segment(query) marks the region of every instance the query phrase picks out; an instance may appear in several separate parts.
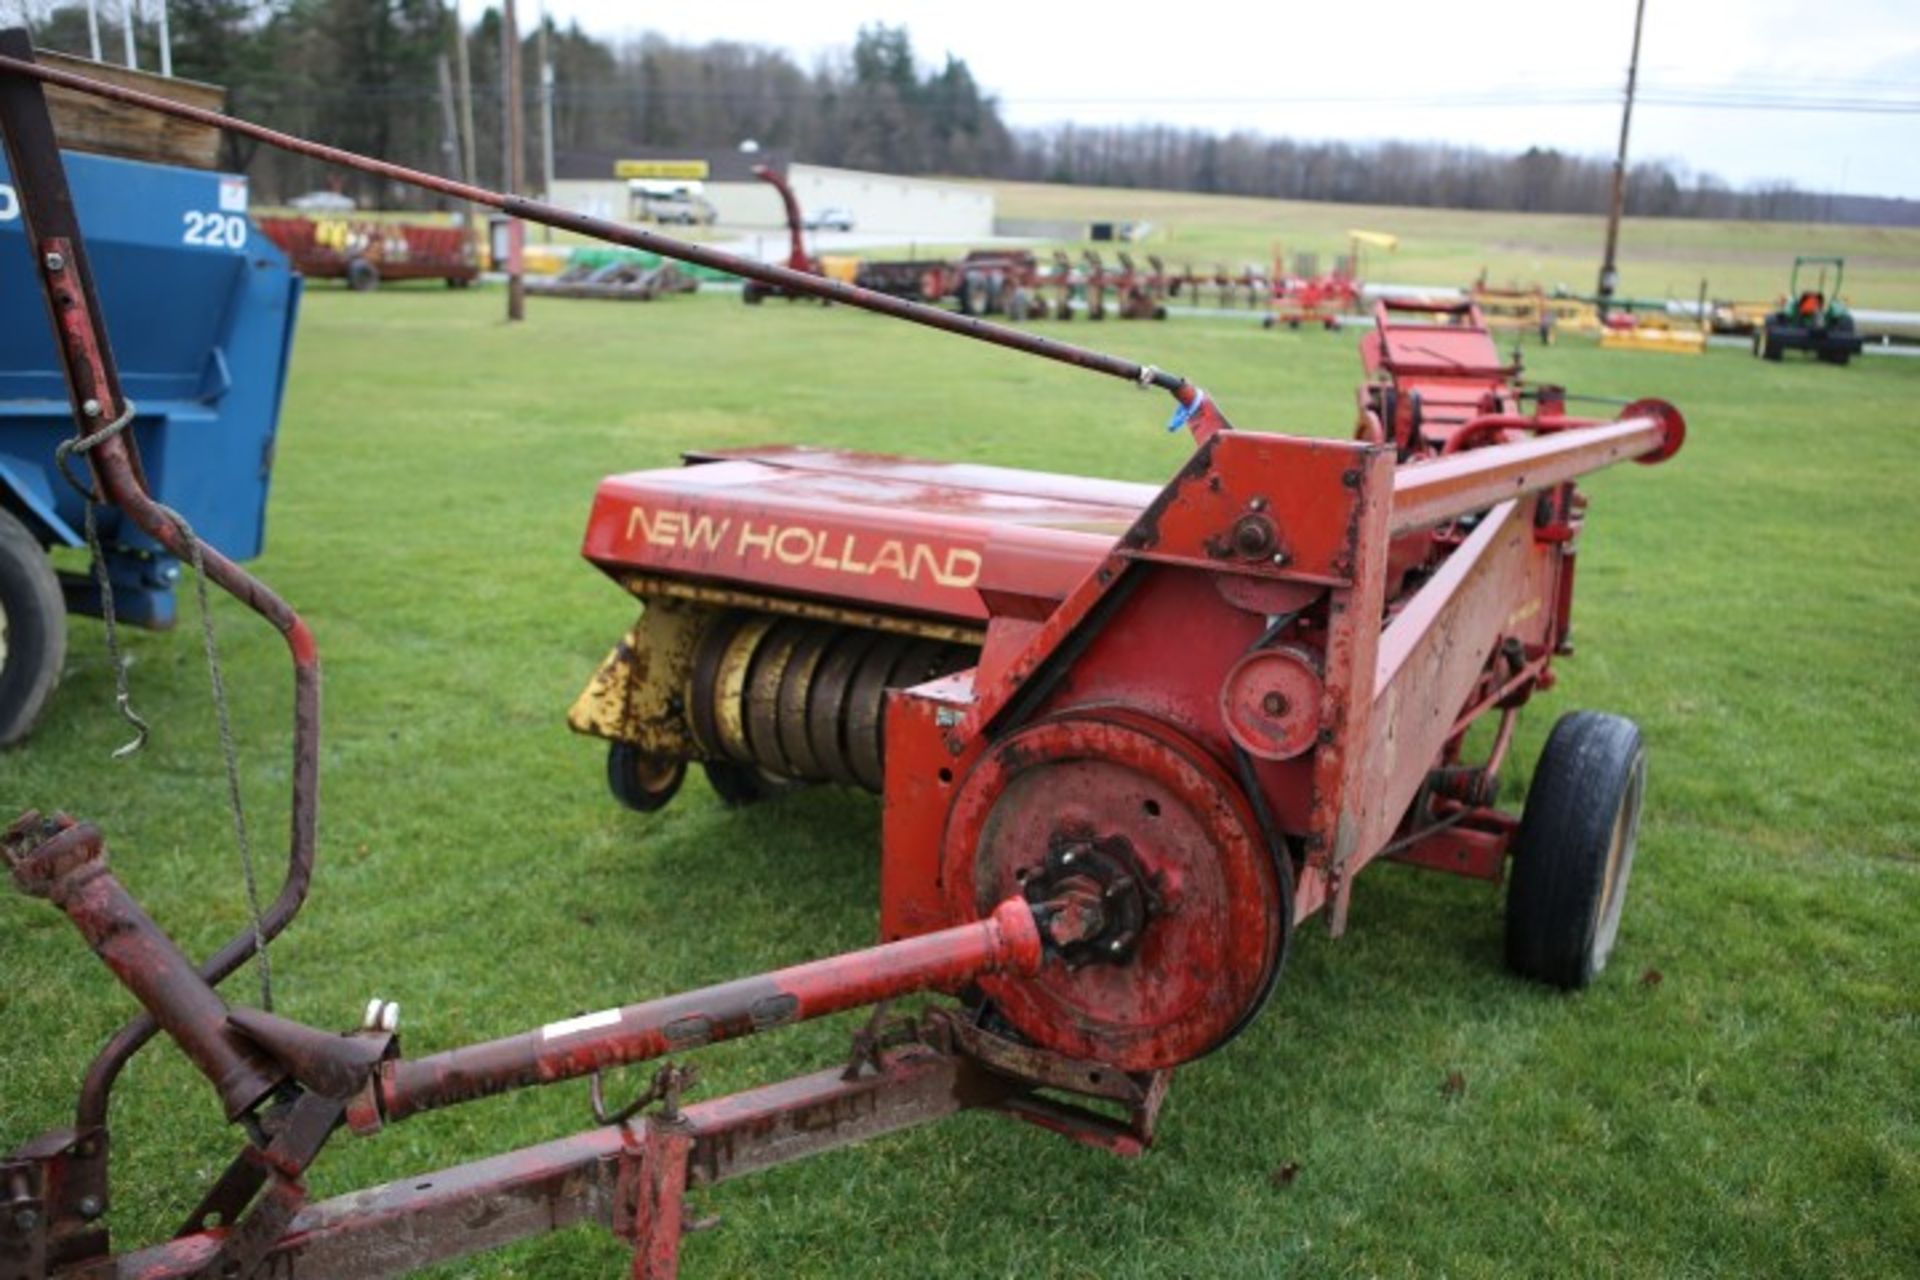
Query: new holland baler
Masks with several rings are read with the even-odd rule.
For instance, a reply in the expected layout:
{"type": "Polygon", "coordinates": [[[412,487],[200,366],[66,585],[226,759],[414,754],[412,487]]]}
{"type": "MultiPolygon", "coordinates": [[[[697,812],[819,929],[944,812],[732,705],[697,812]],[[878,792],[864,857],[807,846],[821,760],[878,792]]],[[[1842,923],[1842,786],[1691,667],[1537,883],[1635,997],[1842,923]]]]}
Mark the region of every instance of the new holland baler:
{"type": "Polygon", "coordinates": [[[1481,330],[1450,316],[1430,334],[1383,335],[1353,441],[1236,429],[1202,390],[1176,374],[364,158],[36,65],[24,34],[0,33],[0,117],[84,455],[104,497],[176,555],[193,558],[192,533],[144,489],[121,389],[40,91],[43,81],[118,98],[523,216],[1170,391],[1194,451],[1160,488],[792,449],[700,456],[684,469],[610,478],[596,498],[586,552],[646,603],[642,618],[576,707],[577,726],[608,737],[621,797],[657,804],[693,759],[735,800],[828,778],[878,787],[885,807],[879,941],[869,949],[612,1009],[568,1016],[496,1041],[407,1055],[392,1005],[375,999],[345,1035],[226,1000],[216,988],[297,914],[315,871],[320,724],[318,643],[296,611],[212,547],[198,548],[208,576],[284,636],[294,676],[292,803],[286,880],[248,929],[196,966],[112,875],[99,830],[61,814],[23,813],[0,842],[17,886],[60,907],[145,1008],[86,1071],[75,1120],[0,1158],[0,1276],[385,1276],[590,1219],[632,1241],[636,1277],[676,1273],[688,1190],[967,1109],[991,1110],[1123,1155],[1146,1148],[1175,1067],[1217,1048],[1256,1015],[1274,987],[1296,927],[1317,913],[1341,929],[1358,872],[1384,856],[1491,878],[1511,864],[1510,958],[1521,972],[1569,988],[1591,981],[1612,947],[1633,856],[1646,754],[1630,721],[1578,712],[1556,726],[1518,818],[1492,807],[1516,712],[1566,650],[1580,476],[1616,462],[1671,457],[1685,429],[1671,406],[1646,400],[1606,422],[1567,417],[1557,392],[1522,386],[1481,330]],[[162,1030],[208,1080],[240,1147],[172,1240],[115,1253],[108,1232],[108,1096],[127,1059],[162,1030]],[[590,1078],[595,1128],[522,1150],[312,1203],[304,1176],[328,1141],[511,1090],[590,1078]],[[608,1106],[601,1073],[865,1005],[877,1008],[840,1065],[735,1095],[691,1102],[691,1070],[669,1062],[637,1100],[608,1106]],[[1458,381],[1455,419],[1379,410],[1420,376],[1458,381]],[[883,1017],[887,1000],[935,995],[914,1017],[883,1017]],[[1466,758],[1466,732],[1495,720],[1483,759],[1466,758]],[[1455,360],[1422,361],[1443,340],[1455,360]]]}

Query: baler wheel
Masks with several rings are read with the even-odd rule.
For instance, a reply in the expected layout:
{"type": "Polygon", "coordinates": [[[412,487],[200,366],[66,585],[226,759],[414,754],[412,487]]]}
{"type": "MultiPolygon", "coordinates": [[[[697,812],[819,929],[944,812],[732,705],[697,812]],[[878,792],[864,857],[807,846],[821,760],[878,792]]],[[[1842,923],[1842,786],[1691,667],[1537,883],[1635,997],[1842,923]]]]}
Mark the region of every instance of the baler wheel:
{"type": "Polygon", "coordinates": [[[613,740],[609,745],[607,770],[610,789],[621,803],[639,812],[652,812],[664,807],[680,789],[687,771],[687,762],[683,759],[666,759],[645,753],[633,744],[613,740]]]}
{"type": "Polygon", "coordinates": [[[1569,991],[1586,987],[1602,971],[1615,944],[1634,856],[1646,773],[1646,754],[1639,727],[1624,717],[1585,711],[1564,715],[1555,726],[1537,764],[1516,838],[1507,905],[1506,952],[1509,967],[1522,975],[1569,991]]]}

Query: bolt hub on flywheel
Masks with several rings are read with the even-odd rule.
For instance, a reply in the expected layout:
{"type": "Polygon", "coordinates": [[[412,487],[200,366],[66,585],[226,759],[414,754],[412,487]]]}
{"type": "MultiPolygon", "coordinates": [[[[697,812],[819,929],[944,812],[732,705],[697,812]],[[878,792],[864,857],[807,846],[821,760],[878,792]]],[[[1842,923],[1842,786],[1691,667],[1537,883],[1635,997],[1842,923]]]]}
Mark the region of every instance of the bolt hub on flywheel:
{"type": "Polygon", "coordinates": [[[1158,1069],[1199,1057],[1227,1040],[1261,1004],[1276,976],[1289,929],[1278,873],[1240,788],[1225,768],[1181,732],[1121,709],[1101,709],[1037,722],[1005,738],[982,756],[960,785],[947,826],[943,859],[949,901],[956,913],[973,914],[1014,893],[1069,913],[1059,963],[1030,978],[985,978],[982,986],[1018,1031],[1045,1048],[1129,1070],[1158,1069]]]}

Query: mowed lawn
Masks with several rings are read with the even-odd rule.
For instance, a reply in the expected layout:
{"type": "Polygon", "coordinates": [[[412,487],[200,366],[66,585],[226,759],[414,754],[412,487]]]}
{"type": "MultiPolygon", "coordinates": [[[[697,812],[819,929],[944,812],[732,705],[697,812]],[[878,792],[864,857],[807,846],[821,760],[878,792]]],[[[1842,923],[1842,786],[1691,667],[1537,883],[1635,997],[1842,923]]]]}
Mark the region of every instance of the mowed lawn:
{"type": "MultiPolygon", "coordinates": [[[[1523,719],[1511,803],[1555,715],[1586,706],[1637,717],[1651,745],[1651,787],[1626,922],[1609,972],[1572,998],[1513,980],[1501,968],[1502,897],[1487,887],[1385,865],[1361,878],[1346,939],[1305,928],[1276,1000],[1244,1037],[1178,1074],[1156,1150],[1129,1164],[989,1116],[969,1116],[695,1195],[724,1225],[687,1241],[689,1276],[1894,1275],[1920,1267],[1920,810],[1914,793],[1920,701],[1920,360],[1763,364],[1735,351],[1684,359],[1567,345],[1527,354],[1537,374],[1595,394],[1669,397],[1692,422],[1687,449],[1670,464],[1597,476],[1581,555],[1576,658],[1523,719]]],[[[577,553],[594,482],[609,471],[671,465],[686,447],[801,441],[1145,480],[1166,478],[1188,453],[1161,395],[855,313],[703,296],[642,305],[532,301],[526,326],[504,327],[499,292],[393,288],[365,297],[316,286],[302,318],[261,572],[312,619],[326,664],[322,850],[312,903],[272,953],[278,1008],[313,1025],[347,1027],[373,994],[401,1002],[406,1046],[416,1054],[872,942],[876,929],[878,803],[829,788],[727,813],[697,778],[662,814],[623,812],[605,792],[601,745],[568,734],[563,713],[635,608],[577,553]]],[[[30,746],[0,759],[0,812],[62,807],[102,825],[126,883],[196,956],[243,926],[243,901],[196,634],[132,637],[134,701],[157,727],[146,754],[124,763],[99,624],[80,621],[55,714],[30,746]]],[[[132,1005],[51,906],[5,893],[0,913],[0,1147],[67,1120],[82,1067],[132,1005]]],[[[1183,319],[1049,329],[1192,375],[1245,427],[1347,434],[1359,370],[1354,334],[1264,333],[1252,324],[1183,319]]],[[[115,1108],[116,1237],[125,1244],[164,1238],[236,1147],[208,1090],[170,1046],[155,1046],[124,1077],[115,1108]]],[[[311,1181],[322,1196],[561,1135],[591,1124],[583,1082],[417,1118],[369,1140],[338,1136],[311,1181]]],[[[280,642],[225,603],[218,615],[255,829],[271,876],[284,825],[289,697],[280,642]]],[[[853,1022],[845,1017],[698,1054],[704,1097],[840,1061],[853,1022]]],[[[445,1275],[579,1277],[625,1274],[620,1245],[588,1228],[445,1268],[445,1275]]],[[[227,984],[234,1000],[257,998],[250,969],[227,984]]]]}

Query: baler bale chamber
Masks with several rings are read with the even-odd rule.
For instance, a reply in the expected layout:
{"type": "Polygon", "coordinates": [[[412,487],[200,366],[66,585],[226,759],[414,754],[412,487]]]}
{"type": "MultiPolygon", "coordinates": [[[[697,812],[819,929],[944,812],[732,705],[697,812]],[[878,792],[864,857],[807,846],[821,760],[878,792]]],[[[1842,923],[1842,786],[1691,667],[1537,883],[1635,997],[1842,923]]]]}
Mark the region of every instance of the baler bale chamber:
{"type": "Polygon", "coordinates": [[[1205,392],[1176,373],[392,165],[36,65],[24,32],[0,32],[0,121],[83,452],[102,497],[174,555],[193,559],[192,534],[145,490],[135,437],[111,428],[127,406],[42,95],[44,82],[96,93],[527,218],[1166,391],[1194,448],[1163,487],[788,447],[696,454],[683,468],[608,477],[595,496],[584,551],[644,608],[573,709],[573,727],[607,739],[612,790],[636,808],[665,804],[693,761],[737,804],[813,781],[876,788],[884,808],[878,943],[863,950],[559,1020],[489,1042],[408,1055],[393,1005],[376,998],[342,1035],[229,1001],[216,989],[299,913],[318,863],[319,646],[298,612],[212,546],[198,548],[207,576],[284,637],[294,681],[288,866],[278,896],[223,948],[196,966],[116,880],[99,830],[63,814],[23,813],[0,838],[16,886],[61,908],[143,1007],[86,1071],[74,1120],[0,1157],[0,1277],[387,1276],[591,1219],[633,1244],[635,1277],[676,1275],[689,1190],[975,1108],[1125,1156],[1148,1148],[1175,1068],[1227,1043],[1271,996],[1297,925],[1321,912],[1340,933],[1358,872],[1383,856],[1493,880],[1511,863],[1508,955],[1516,970],[1566,988],[1591,982],[1612,947],[1633,855],[1646,755],[1631,721],[1578,712],[1556,725],[1519,817],[1493,807],[1517,712],[1567,651],[1581,475],[1615,463],[1671,457],[1685,428],[1670,405],[1637,401],[1609,422],[1568,417],[1560,390],[1523,385],[1470,313],[1439,317],[1451,355],[1451,411],[1408,414],[1429,334],[1372,349],[1353,440],[1312,439],[1235,428],[1205,392]],[[240,1148],[171,1240],[117,1253],[110,1238],[108,1095],[127,1060],[162,1031],[209,1081],[240,1148]],[[512,1090],[588,1079],[594,1128],[519,1150],[313,1203],[305,1176],[328,1142],[512,1090]],[[872,1006],[843,1063],[727,1097],[693,1100],[686,1056],[704,1046],[872,1006]],[[662,1059],[650,1088],[623,1106],[602,1096],[605,1070],[662,1059]],[[1467,759],[1468,729],[1494,722],[1485,755],[1467,759]],[[908,1018],[886,1013],[901,996],[935,997],[908,1018]]]}

